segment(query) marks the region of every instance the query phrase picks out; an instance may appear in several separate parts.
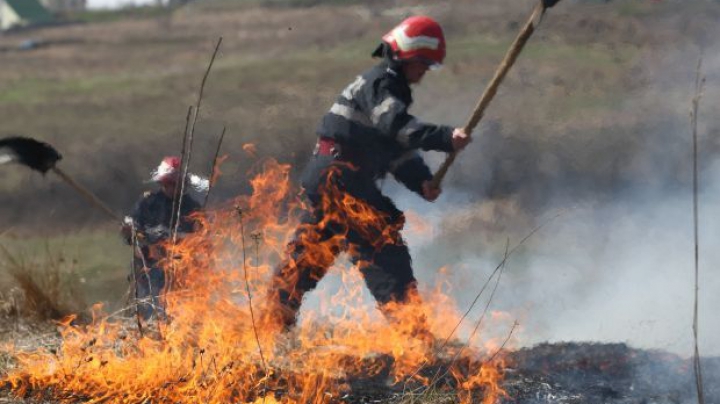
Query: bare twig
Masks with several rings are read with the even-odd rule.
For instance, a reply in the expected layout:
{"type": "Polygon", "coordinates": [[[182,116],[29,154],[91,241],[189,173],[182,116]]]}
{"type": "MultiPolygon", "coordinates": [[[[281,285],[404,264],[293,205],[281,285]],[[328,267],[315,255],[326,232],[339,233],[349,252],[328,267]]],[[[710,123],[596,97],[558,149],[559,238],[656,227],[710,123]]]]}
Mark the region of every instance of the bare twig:
{"type": "Polygon", "coordinates": [[[209,182],[209,187],[205,196],[205,198],[202,204],[203,208],[207,205],[209,198],[211,192],[215,184],[216,180],[217,171],[217,167],[219,155],[226,131],[226,127],[223,125],[223,129],[219,139],[215,154],[212,163],[211,172],[209,182]]]}
{"type": "Polygon", "coordinates": [[[503,260],[500,269],[497,273],[498,274],[492,291],[489,297],[481,315],[468,338],[466,343],[461,346],[453,356],[446,369],[442,374],[439,368],[428,386],[429,389],[435,386],[439,380],[445,377],[463,352],[469,345],[481,326],[492,302],[499,285],[502,275],[506,266],[505,263],[507,262],[509,245],[510,242],[509,237],[506,241],[506,246],[503,260]]]}
{"type": "MultiPolygon", "coordinates": [[[[495,276],[503,267],[509,258],[530,238],[536,233],[551,222],[561,216],[567,211],[562,210],[533,229],[511,249],[507,251],[502,261],[499,263],[483,285],[481,289],[475,297],[473,301],[461,318],[448,335],[438,349],[441,350],[445,348],[453,336],[470,313],[482,295],[489,284],[495,276]]],[[[408,378],[408,381],[412,379],[422,371],[428,363],[429,359],[425,359],[418,367],[408,378]]]]}
{"type": "Polygon", "coordinates": [[[239,217],[241,232],[241,241],[243,264],[244,277],[249,308],[252,326],[257,345],[258,350],[265,373],[266,379],[268,375],[268,367],[264,356],[257,329],[252,302],[252,295],[249,280],[247,267],[245,238],[244,227],[244,213],[241,207],[237,205],[236,209],[239,217]]]}
{"type": "Polygon", "coordinates": [[[699,256],[698,215],[698,158],[697,135],[697,117],[700,101],[703,94],[705,79],[702,75],[702,57],[697,64],[695,87],[695,95],[692,100],[692,107],[690,115],[692,128],[693,150],[693,215],[694,237],[694,293],[693,326],[694,350],[693,364],[698,398],[698,404],[704,404],[704,393],[702,373],[698,342],[699,326],[698,306],[699,294],[699,256]]]}
{"type": "Polygon", "coordinates": [[[141,317],[138,292],[138,281],[136,271],[136,254],[140,255],[142,261],[143,267],[146,267],[145,258],[137,238],[137,233],[134,220],[131,226],[131,241],[132,249],[131,272],[131,278],[134,295],[134,303],[136,320],[140,336],[143,337],[144,333],[141,317]]]}
{"type": "Polygon", "coordinates": [[[497,349],[495,353],[494,352],[487,361],[489,363],[493,362],[498,355],[502,352],[507,344],[511,338],[515,330],[519,325],[519,324],[516,320],[513,324],[513,325],[506,338],[503,342],[501,346],[497,349]]]}
{"type": "MultiPolygon", "coordinates": [[[[255,249],[255,268],[259,267],[260,263],[259,254],[259,247],[262,240],[262,235],[259,231],[251,234],[251,239],[253,240],[255,249]]],[[[263,357],[263,362],[265,369],[265,376],[263,379],[264,388],[263,403],[265,403],[266,398],[266,394],[268,390],[268,380],[269,372],[267,366],[263,357]]],[[[258,345],[258,349],[262,358],[263,356],[258,336],[256,330],[255,332],[256,341],[258,345]]],[[[250,292],[248,288],[248,297],[250,297],[250,292]]],[[[246,275],[246,285],[248,284],[246,275]]],[[[254,323],[254,314],[252,317],[254,323]]],[[[250,306],[250,307],[252,311],[252,306],[250,306]]]]}
{"type": "Polygon", "coordinates": [[[181,169],[180,193],[176,215],[176,223],[174,223],[172,238],[173,246],[175,243],[177,238],[178,226],[179,228],[182,200],[182,196],[184,193],[186,179],[190,161],[195,128],[201,108],[205,86],[211,70],[220,48],[223,38],[219,37],[218,41],[215,48],[207,69],[203,77],[192,119],[187,137],[188,141],[186,153],[183,158],[181,169]]]}
{"type": "MultiPolygon", "coordinates": [[[[169,227],[171,235],[172,244],[170,248],[170,257],[174,256],[174,251],[175,245],[177,224],[180,222],[180,215],[181,201],[184,190],[184,188],[180,186],[176,186],[173,198],[173,202],[169,227]]],[[[182,162],[186,160],[186,156],[188,147],[188,138],[190,122],[193,115],[194,107],[190,105],[186,117],[185,129],[183,133],[183,140],[181,150],[181,169],[182,167],[182,162]]],[[[172,276],[174,271],[175,260],[170,260],[170,265],[171,271],[165,271],[166,282],[165,293],[169,291],[173,282],[172,276]]],[[[183,185],[184,183],[184,175],[183,177],[183,185]]]]}
{"type": "Polygon", "coordinates": [[[565,211],[561,211],[533,229],[510,250],[504,257],[502,261],[498,264],[474,299],[470,306],[466,311],[443,343],[442,347],[445,347],[462,323],[472,310],[488,285],[497,272],[501,270],[508,260],[524,243],[545,226],[565,213],[565,211]]]}
{"type": "MultiPolygon", "coordinates": [[[[188,117],[190,116],[190,112],[192,112],[192,122],[186,130],[183,151],[181,159],[181,173],[179,185],[175,195],[176,199],[171,218],[171,272],[174,272],[174,250],[176,245],[179,226],[181,221],[182,201],[185,190],[186,180],[192,152],[192,147],[196,123],[200,112],[206,83],[222,42],[222,37],[220,37],[217,43],[207,69],[203,77],[200,88],[196,105],[194,109],[191,107],[188,117]]],[[[164,294],[167,294],[171,287],[172,274],[166,274],[167,280],[164,294]]]]}

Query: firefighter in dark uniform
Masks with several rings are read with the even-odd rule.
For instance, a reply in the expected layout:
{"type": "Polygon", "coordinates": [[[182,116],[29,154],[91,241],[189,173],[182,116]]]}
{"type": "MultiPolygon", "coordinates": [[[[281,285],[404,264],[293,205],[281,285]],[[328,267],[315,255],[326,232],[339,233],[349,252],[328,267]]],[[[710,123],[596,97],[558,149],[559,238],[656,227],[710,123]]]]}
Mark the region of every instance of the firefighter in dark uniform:
{"type": "MultiPolygon", "coordinates": [[[[125,218],[122,229],[122,233],[129,244],[134,244],[135,256],[133,264],[133,276],[135,284],[135,295],[138,306],[138,312],[142,318],[147,320],[154,314],[164,317],[164,311],[160,296],[165,284],[165,273],[162,265],[166,255],[164,245],[172,233],[171,224],[174,198],[180,175],[180,157],[172,156],[164,159],[152,175],[151,181],[159,184],[161,189],[151,192],[146,192],[136,203],[130,215],[125,218]]],[[[191,216],[201,208],[200,204],[189,195],[183,194],[180,206],[181,211],[178,227],[178,237],[195,231],[195,224],[191,216]]]]}
{"type": "Polygon", "coordinates": [[[411,84],[419,83],[428,70],[441,64],[445,56],[445,40],[441,26],[430,17],[416,16],[404,21],[385,36],[373,56],[381,59],[380,63],[361,75],[344,90],[322,120],[317,131],[318,141],[313,157],[303,173],[302,186],[312,208],[296,231],[294,240],[288,247],[287,258],[275,271],[271,287],[269,312],[270,319],[286,329],[294,325],[304,294],[315,288],[339,252],[346,251],[359,268],[370,291],[389,320],[398,320],[384,309],[391,302],[404,303],[417,288],[408,249],[399,233],[404,221],[403,214],[388,197],[382,194],[376,182],[389,174],[428,201],[434,201],[442,191],[429,185],[432,175],[417,149],[447,152],[462,150],[471,140],[462,129],[422,122],[407,112],[412,103],[411,84]],[[385,218],[384,225],[398,230],[389,233],[394,240],[382,242],[347,223],[339,223],[329,217],[343,217],[344,196],[349,196],[368,205],[385,218]],[[321,259],[313,247],[340,236],[346,243],[321,259]],[[338,203],[326,203],[329,198],[338,203]],[[326,212],[334,208],[341,212],[326,212]]]}

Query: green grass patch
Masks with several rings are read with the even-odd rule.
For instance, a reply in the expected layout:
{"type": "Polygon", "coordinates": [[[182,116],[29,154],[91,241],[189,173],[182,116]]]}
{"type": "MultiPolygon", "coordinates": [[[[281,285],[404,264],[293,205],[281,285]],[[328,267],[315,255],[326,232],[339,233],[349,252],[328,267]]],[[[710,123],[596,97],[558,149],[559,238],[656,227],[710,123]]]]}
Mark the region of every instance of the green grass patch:
{"type": "MultiPolygon", "coordinates": [[[[42,78],[27,78],[0,85],[0,104],[12,104],[29,105],[73,100],[94,99],[106,99],[126,95],[137,97],[150,97],[167,95],[169,88],[176,88],[175,83],[189,83],[196,86],[201,76],[199,71],[183,71],[171,73],[158,71],[141,73],[136,72],[118,75],[100,75],[62,80],[42,78]]],[[[312,79],[314,69],[329,64],[369,61],[373,41],[366,39],[329,49],[319,46],[314,46],[276,58],[271,59],[260,57],[225,57],[218,60],[211,74],[210,81],[223,81],[226,74],[232,74],[232,70],[238,70],[240,82],[256,83],[262,81],[271,83],[288,79],[291,65],[294,80],[312,79]]]]}
{"type": "Polygon", "coordinates": [[[163,7],[145,6],[139,7],[127,7],[119,9],[97,10],[89,10],[68,15],[66,18],[74,22],[98,23],[124,20],[128,19],[149,18],[155,18],[171,14],[171,9],[163,7]]]}
{"type": "Polygon", "coordinates": [[[126,94],[142,94],[146,96],[162,94],[163,90],[154,78],[143,75],[97,75],[84,78],[61,80],[41,78],[27,78],[7,83],[0,88],[0,104],[20,104],[29,105],[47,102],[65,101],[86,98],[95,98],[126,94]]]}

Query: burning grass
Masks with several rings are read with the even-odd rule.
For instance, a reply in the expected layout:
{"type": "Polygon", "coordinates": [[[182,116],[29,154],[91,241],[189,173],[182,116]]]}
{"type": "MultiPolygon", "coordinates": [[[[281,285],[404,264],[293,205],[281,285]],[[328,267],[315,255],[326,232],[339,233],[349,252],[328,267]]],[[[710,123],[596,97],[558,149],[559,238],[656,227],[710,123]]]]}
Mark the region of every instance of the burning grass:
{"type": "MultiPolygon", "coordinates": [[[[444,339],[457,324],[460,317],[446,291],[439,288],[424,298],[433,305],[424,305],[417,295],[409,304],[391,306],[392,316],[401,320],[391,327],[379,312],[362,303],[362,281],[358,271],[340,270],[344,283],[340,293],[322,298],[318,310],[305,311],[296,330],[284,334],[268,314],[274,309],[268,285],[274,266],[284,255],[285,246],[298,222],[303,203],[290,196],[296,194],[289,180],[290,167],[266,160],[252,182],[253,195],[235,199],[234,204],[201,217],[202,230],[172,248],[172,262],[168,262],[170,283],[165,299],[170,320],[156,322],[151,333],[145,324],[142,332],[126,321],[118,321],[103,314],[100,306],[94,308],[91,325],[73,326],[74,315],[60,322],[62,343],[56,350],[41,348],[33,350],[9,349],[18,365],[5,376],[5,384],[18,397],[67,402],[91,401],[96,402],[212,403],[243,402],[322,403],[353,402],[353,392],[361,385],[391,386],[398,392],[413,392],[406,397],[448,394],[451,390],[461,402],[494,402],[504,394],[499,385],[503,359],[496,343],[469,349],[463,344],[434,343],[418,336],[416,330],[427,323],[433,334],[444,339]]],[[[343,200],[351,225],[370,233],[381,243],[393,229],[386,228],[381,216],[360,202],[343,200]]]]}

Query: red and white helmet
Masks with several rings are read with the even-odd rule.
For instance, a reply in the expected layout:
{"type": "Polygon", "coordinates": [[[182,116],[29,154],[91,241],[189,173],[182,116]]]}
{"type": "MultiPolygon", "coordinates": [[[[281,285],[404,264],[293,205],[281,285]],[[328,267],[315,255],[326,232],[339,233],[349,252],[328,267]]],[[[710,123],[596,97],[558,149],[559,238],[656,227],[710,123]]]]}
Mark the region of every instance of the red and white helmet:
{"type": "Polygon", "coordinates": [[[389,44],[394,54],[395,59],[408,61],[413,60],[420,60],[435,66],[441,65],[446,55],[446,44],[442,28],[434,19],[426,16],[413,16],[405,20],[382,37],[383,41],[389,44]]]}
{"type": "MultiPolygon", "coordinates": [[[[177,183],[180,176],[181,159],[177,156],[167,156],[162,161],[158,167],[152,172],[151,182],[158,182],[160,183],[173,182],[177,183]]],[[[208,192],[210,184],[208,179],[191,173],[187,175],[187,183],[193,187],[197,192],[208,192]]]]}
{"type": "Polygon", "coordinates": [[[160,164],[152,173],[151,181],[156,182],[177,182],[179,175],[181,163],[180,157],[176,156],[169,156],[164,158],[160,164]]]}

